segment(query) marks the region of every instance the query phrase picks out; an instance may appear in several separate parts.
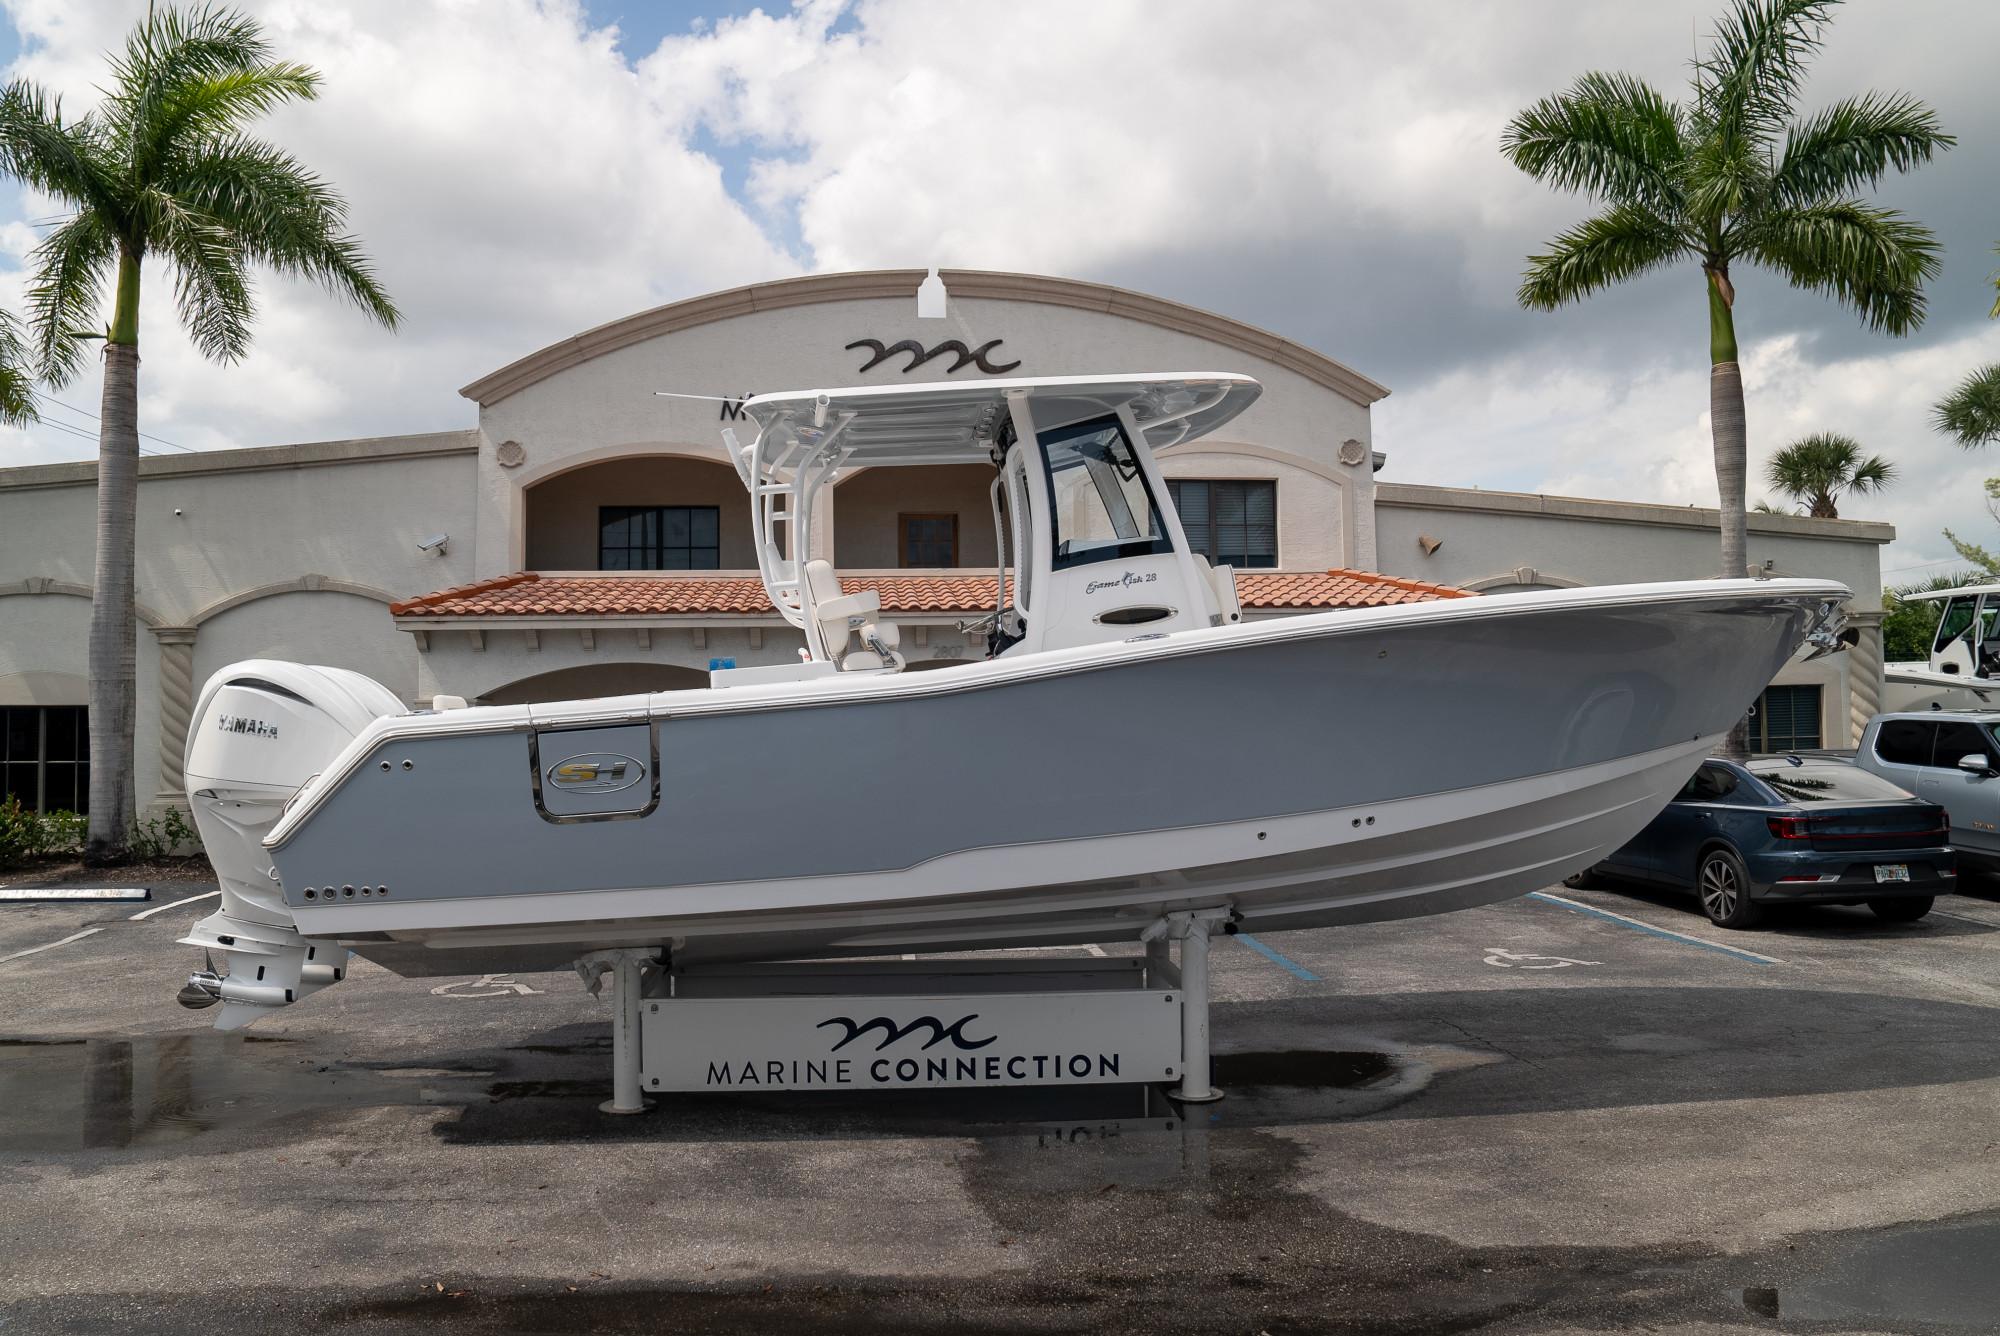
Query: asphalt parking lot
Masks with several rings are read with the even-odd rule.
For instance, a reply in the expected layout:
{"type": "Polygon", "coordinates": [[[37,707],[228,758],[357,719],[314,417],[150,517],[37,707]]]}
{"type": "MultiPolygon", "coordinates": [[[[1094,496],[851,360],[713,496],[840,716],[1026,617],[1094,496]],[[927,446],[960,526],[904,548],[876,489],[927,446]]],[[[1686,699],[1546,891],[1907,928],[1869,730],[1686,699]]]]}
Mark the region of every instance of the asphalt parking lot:
{"type": "Polygon", "coordinates": [[[172,939],[213,903],[167,887],[151,906],[0,906],[0,1332],[455,1331],[1201,1332],[1994,1331],[2000,1316],[2000,889],[1970,885],[1919,925],[1883,925],[1862,909],[1792,909],[1763,932],[1725,934],[1673,897],[1559,889],[1482,910],[1374,927],[1219,941],[1214,953],[1217,1078],[1230,1098],[1182,1111],[1136,1088],[1044,1095],[681,1096],[636,1119],[598,1114],[609,1087],[608,1010],[568,975],[405,981],[359,961],[349,980],[238,1035],[217,1035],[172,997],[195,958],[172,939]]]}

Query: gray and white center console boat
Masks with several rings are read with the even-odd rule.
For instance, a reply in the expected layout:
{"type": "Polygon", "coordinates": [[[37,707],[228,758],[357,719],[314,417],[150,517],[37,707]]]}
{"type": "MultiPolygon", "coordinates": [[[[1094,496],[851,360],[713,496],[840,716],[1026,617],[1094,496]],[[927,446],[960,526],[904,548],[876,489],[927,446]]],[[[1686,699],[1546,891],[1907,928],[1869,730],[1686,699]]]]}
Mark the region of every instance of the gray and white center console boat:
{"type": "Polygon", "coordinates": [[[763,584],[806,645],[797,664],[717,671],[708,689],[560,703],[411,712],[375,683],[340,670],[258,660],[223,669],[201,693],[185,766],[191,806],[224,884],[222,905],[186,938],[228,962],[191,980],[190,1001],[222,1001],[219,1025],[239,1026],[340,977],[351,951],[408,976],[548,969],[631,951],[675,966],[1153,939],[1239,925],[1261,931],[1427,915],[1507,899],[1597,862],[1644,826],[1809,636],[1825,641],[1848,590],[1820,580],[1723,580],[1525,592],[1244,622],[1232,574],[1189,549],[1154,454],[1225,425],[1260,394],[1255,380],[1230,374],[1158,374],[985,381],[765,394],[744,403],[755,437],[725,436],[753,508],[763,584]],[[871,593],[845,593],[828,563],[810,559],[815,496],[844,469],[950,463],[988,465],[1001,558],[982,663],[905,673],[898,632],[871,593]],[[963,777],[938,783],[938,756],[963,761],[963,777]]]}

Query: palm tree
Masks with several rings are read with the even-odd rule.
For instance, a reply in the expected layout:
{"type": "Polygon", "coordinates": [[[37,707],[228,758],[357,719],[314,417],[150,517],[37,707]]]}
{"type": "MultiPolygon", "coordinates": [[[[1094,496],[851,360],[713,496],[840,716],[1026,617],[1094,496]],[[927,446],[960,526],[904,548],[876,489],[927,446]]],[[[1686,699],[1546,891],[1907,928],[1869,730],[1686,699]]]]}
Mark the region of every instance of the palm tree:
{"type": "Polygon", "coordinates": [[[1806,507],[1806,513],[1818,518],[1839,518],[1836,500],[1841,491],[1856,493],[1879,492],[1898,476],[1895,466],[1878,455],[1863,457],[1861,445],[1849,436],[1822,431],[1802,438],[1782,449],[1766,463],[1766,480],[1777,490],[1806,507]]]}
{"type": "Polygon", "coordinates": [[[1938,244],[1929,229],[1893,210],[1878,208],[1857,197],[1891,170],[1908,171],[1954,143],[1927,105],[1900,93],[1843,98],[1800,122],[1792,118],[1807,66],[1836,0],[1736,0],[1704,55],[1694,63],[1691,101],[1676,105],[1634,76],[1594,72],[1520,113],[1503,133],[1502,152],[1537,180],[1603,201],[1605,209],[1557,236],[1546,254],[1530,256],[1518,297],[1526,308],[1552,310],[1615,283],[1685,261],[1698,263],[1707,290],[1711,363],[1710,411],[1720,503],[1722,575],[1740,577],[1747,572],[1745,501],[1747,430],[1734,318],[1733,265],[1752,264],[1775,270],[1796,287],[1826,293],[1850,308],[1872,329],[1900,336],[1918,327],[1925,315],[1924,282],[1938,273],[1938,244]]]}
{"type": "Polygon", "coordinates": [[[110,79],[99,107],[72,120],[36,85],[16,80],[0,92],[0,168],[68,212],[33,252],[37,273],[29,293],[31,334],[44,377],[58,386],[82,371],[84,330],[104,328],[95,582],[89,642],[91,764],[87,858],[102,862],[123,858],[133,818],[132,756],[135,703],[134,541],[138,446],[137,419],[141,277],[146,261],[161,262],[172,277],[178,314],[194,345],[209,358],[232,363],[248,350],[255,307],[248,273],[253,264],[315,280],[391,329],[399,317],[354,239],[343,231],[347,206],[335,191],[281,149],[245,134],[245,125],[280,104],[316,97],[320,76],[304,65],[273,61],[258,24],[233,12],[151,10],[109,60],[110,79]],[[116,273],[109,327],[99,324],[105,281],[116,273]]]}
{"type": "MultiPolygon", "coordinates": [[[[1969,449],[2000,441],[2000,364],[1991,364],[1974,373],[1951,394],[1937,405],[1934,411],[1934,424],[1938,430],[1952,437],[1962,446],[1969,449]]],[[[2000,295],[1996,295],[1996,300],[1989,314],[1990,318],[2000,318],[2000,295]]],[[[2000,272],[1995,272],[1994,279],[1996,290],[2000,290],[2000,272]]]]}

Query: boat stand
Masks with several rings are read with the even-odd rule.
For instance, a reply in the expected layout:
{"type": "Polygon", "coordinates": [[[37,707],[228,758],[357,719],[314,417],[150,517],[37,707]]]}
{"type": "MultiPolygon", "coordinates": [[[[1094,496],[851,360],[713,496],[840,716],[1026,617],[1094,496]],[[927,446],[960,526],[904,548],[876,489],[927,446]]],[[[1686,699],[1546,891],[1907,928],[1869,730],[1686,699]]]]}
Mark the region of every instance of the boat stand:
{"type": "Polygon", "coordinates": [[[648,1091],[876,1090],[1098,1084],[1173,1084],[1165,1094],[1184,1105],[1222,1099],[1211,1078],[1209,937],[1219,927],[1232,931],[1234,911],[1220,908],[1165,915],[1143,934],[1143,957],[990,957],[931,960],[857,960],[687,967],[672,965],[658,948],[602,950],[578,959],[576,969],[596,994],[606,974],[613,976],[613,1098],[599,1107],[612,1115],[645,1112],[648,1091]]]}
{"type": "Polygon", "coordinates": [[[643,1094],[638,1058],[645,971],[658,971],[662,965],[658,949],[613,949],[580,958],[574,965],[593,995],[599,994],[604,973],[612,973],[614,982],[613,1045],[613,1099],[599,1105],[600,1111],[610,1114],[627,1115],[646,1112],[652,1105],[643,1094]]]}

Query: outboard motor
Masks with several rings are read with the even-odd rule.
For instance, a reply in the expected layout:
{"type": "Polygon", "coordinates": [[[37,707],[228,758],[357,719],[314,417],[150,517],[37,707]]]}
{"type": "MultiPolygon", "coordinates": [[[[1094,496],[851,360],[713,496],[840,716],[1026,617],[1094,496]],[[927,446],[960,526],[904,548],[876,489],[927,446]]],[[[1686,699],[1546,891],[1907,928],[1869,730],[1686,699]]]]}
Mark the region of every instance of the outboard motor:
{"type": "Polygon", "coordinates": [[[207,948],[208,967],[192,975],[179,995],[183,1005],[199,1008],[222,1002],[217,1029],[235,1029],[344,977],[349,952],[334,943],[298,934],[262,840],[294,797],[311,782],[376,718],[407,712],[404,703],[374,680],[350,670],[269,660],[248,660],[226,667],[208,680],[197,702],[187,743],[184,774],[192,815],[221,886],[221,908],[195,924],[183,943],[207,948]],[[227,961],[220,974],[212,966],[217,952],[227,961]]]}

